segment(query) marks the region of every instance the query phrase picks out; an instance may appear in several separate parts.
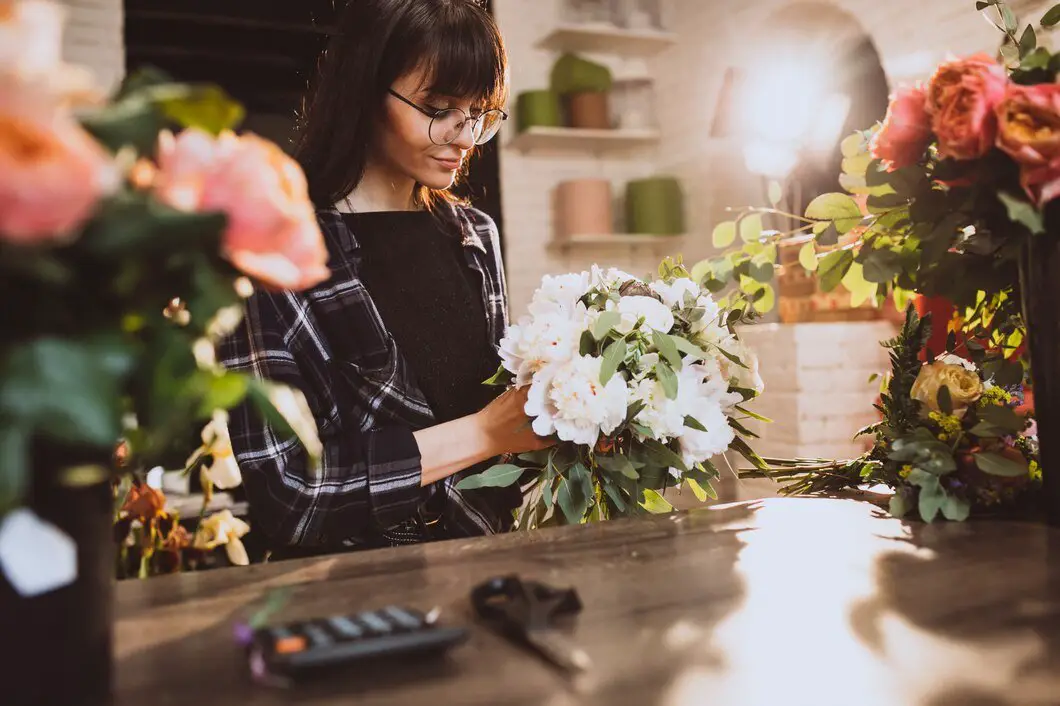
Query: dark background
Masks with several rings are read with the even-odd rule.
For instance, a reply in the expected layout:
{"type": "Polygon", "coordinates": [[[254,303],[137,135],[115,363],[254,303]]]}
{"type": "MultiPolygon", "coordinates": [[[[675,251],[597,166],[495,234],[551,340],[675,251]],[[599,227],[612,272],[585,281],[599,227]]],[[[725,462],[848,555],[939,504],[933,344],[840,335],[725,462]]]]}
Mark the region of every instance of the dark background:
{"type": "MultiPolygon", "coordinates": [[[[287,149],[291,148],[297,113],[318,58],[334,30],[338,10],[346,3],[342,0],[125,0],[125,41],[128,72],[148,65],[165,71],[180,81],[217,83],[245,105],[248,113],[244,128],[259,133],[287,149]]],[[[500,203],[499,170],[496,139],[480,150],[472,163],[469,177],[459,190],[477,206],[491,215],[504,233],[500,203]]],[[[487,1],[487,7],[492,13],[492,2],[487,1]]]]}

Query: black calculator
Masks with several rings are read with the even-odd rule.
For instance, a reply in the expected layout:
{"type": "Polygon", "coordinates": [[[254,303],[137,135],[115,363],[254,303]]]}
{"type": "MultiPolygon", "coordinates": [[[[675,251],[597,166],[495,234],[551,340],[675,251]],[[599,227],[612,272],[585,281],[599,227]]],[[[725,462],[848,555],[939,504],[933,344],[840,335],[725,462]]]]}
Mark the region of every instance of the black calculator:
{"type": "Polygon", "coordinates": [[[466,628],[440,626],[429,616],[413,609],[391,606],[375,611],[336,616],[261,628],[255,631],[249,647],[252,664],[258,661],[272,674],[293,676],[312,670],[391,657],[439,653],[466,640],[470,634],[466,628]]]}

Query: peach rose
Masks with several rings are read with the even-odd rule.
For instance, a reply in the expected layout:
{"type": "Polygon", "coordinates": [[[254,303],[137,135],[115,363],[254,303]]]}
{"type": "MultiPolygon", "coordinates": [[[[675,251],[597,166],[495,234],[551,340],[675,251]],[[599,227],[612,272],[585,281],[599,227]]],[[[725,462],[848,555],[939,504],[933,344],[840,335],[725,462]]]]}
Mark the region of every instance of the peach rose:
{"type": "Polygon", "coordinates": [[[0,76],[0,238],[22,244],[30,244],[71,236],[92,215],[98,200],[118,186],[117,170],[108,154],[53,97],[10,76],[0,76]]]}
{"type": "Polygon", "coordinates": [[[1060,84],[1041,84],[1030,86],[1011,85],[1007,91],[1004,99],[996,109],[999,127],[997,145],[1021,165],[1021,183],[1034,202],[1043,205],[1060,195],[1060,84]]]}
{"type": "Polygon", "coordinates": [[[997,132],[996,106],[1001,102],[1008,82],[1003,69],[984,53],[972,57],[946,62],[938,68],[929,85],[927,108],[932,117],[932,127],[938,139],[940,156],[960,160],[969,160],[982,157],[993,147],[997,132]]]}
{"type": "Polygon", "coordinates": [[[979,400],[983,391],[983,385],[978,373],[964,365],[936,361],[922,366],[911,390],[911,397],[922,403],[924,415],[940,411],[937,399],[939,390],[943,387],[948,387],[955,414],[962,417],[969,406],[979,400]]]}
{"type": "Polygon", "coordinates": [[[927,90],[919,84],[914,87],[898,91],[892,99],[881,129],[874,135],[871,145],[872,157],[882,160],[889,171],[917,163],[922,157],[932,138],[931,118],[927,110],[927,90]]]}
{"type": "Polygon", "coordinates": [[[239,136],[227,131],[217,138],[195,129],[188,129],[175,137],[166,131],[159,138],[159,171],[155,178],[156,192],[161,200],[175,208],[188,211],[220,211],[226,214],[228,222],[223,238],[223,253],[237,268],[271,288],[297,290],[315,286],[329,277],[326,247],[314,214],[304,175],[297,163],[271,142],[250,134],[239,136]]]}

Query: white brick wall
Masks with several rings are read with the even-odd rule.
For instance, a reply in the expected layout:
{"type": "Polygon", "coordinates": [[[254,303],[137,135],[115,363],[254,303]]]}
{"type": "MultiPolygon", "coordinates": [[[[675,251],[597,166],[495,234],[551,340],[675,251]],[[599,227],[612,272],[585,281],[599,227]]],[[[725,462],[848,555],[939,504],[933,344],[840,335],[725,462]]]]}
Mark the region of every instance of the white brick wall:
{"type": "Polygon", "coordinates": [[[125,73],[125,56],[123,40],[123,0],[63,0],[62,4],[67,8],[67,22],[64,35],[64,57],[67,61],[85,66],[92,70],[102,88],[107,91],[116,88],[125,73]]]}

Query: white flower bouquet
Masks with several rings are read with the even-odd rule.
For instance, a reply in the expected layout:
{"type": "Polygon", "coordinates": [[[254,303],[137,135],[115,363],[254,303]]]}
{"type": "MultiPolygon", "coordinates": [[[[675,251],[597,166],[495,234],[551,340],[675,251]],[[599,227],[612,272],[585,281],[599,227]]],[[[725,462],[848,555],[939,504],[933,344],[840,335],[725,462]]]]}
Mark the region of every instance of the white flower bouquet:
{"type": "Polygon", "coordinates": [[[526,411],[537,434],[559,439],[551,449],[525,454],[460,481],[459,489],[523,485],[529,501],[517,518],[517,526],[527,529],[552,524],[598,521],[621,515],[668,512],[674,509],[663,496],[667,489],[685,485],[702,501],[716,496],[711,484],[720,474],[710,459],[733,448],[758,468],[765,465],[742,437],[755,437],[740,421],[759,417],[742,406],[762,392],[756,357],[738,338],[735,326],[747,319],[742,309],[726,310],[706,290],[702,290],[681,264],[666,260],[659,268],[659,279],[648,283],[614,268],[546,277],[533,297],[528,314],[509,328],[501,344],[502,367],[488,384],[530,386],[526,411]]]}

